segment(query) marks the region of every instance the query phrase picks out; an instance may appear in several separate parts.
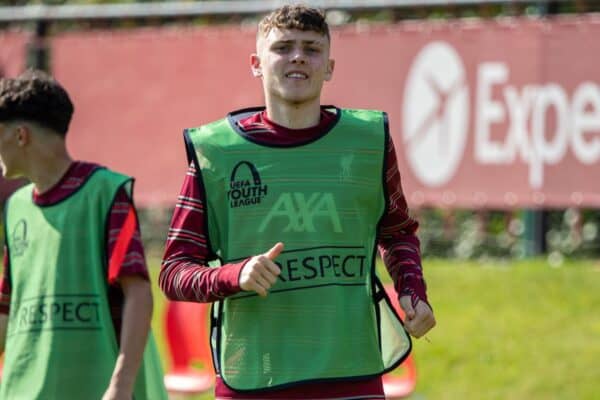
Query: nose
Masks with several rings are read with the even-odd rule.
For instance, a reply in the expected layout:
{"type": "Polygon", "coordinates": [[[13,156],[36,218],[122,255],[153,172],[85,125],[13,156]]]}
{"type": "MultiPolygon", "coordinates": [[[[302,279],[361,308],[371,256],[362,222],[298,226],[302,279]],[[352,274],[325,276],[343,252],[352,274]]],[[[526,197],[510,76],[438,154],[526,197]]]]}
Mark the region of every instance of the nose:
{"type": "Polygon", "coordinates": [[[292,63],[305,64],[306,62],[306,57],[304,53],[301,49],[297,49],[293,51],[291,55],[291,59],[292,63]]]}

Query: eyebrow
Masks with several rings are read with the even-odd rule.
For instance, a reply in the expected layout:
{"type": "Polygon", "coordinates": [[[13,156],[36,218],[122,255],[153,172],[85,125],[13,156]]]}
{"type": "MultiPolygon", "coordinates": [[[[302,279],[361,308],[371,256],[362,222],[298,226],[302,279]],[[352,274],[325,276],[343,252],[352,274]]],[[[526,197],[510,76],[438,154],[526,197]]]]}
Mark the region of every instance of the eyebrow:
{"type": "MultiPolygon", "coordinates": [[[[315,40],[302,40],[300,41],[302,44],[315,45],[321,45],[325,44],[321,41],[315,40]]],[[[278,40],[273,43],[274,44],[292,44],[296,42],[296,40],[290,40],[278,40]]]]}

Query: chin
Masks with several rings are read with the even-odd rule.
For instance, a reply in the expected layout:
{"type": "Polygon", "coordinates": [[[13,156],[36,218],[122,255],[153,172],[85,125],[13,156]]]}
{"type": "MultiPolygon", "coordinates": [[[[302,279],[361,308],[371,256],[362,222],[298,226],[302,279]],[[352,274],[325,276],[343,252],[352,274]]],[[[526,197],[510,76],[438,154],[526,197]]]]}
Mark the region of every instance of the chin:
{"type": "Polygon", "coordinates": [[[3,178],[8,179],[17,179],[22,177],[22,175],[8,169],[4,167],[2,167],[2,174],[3,178]]]}
{"type": "Polygon", "coordinates": [[[289,104],[296,106],[297,106],[310,103],[314,101],[314,100],[319,97],[312,96],[300,95],[290,95],[286,96],[282,96],[282,100],[283,100],[289,104]]]}
{"type": "Polygon", "coordinates": [[[299,99],[286,99],[287,104],[291,105],[292,106],[300,106],[307,103],[307,101],[299,99]]]}

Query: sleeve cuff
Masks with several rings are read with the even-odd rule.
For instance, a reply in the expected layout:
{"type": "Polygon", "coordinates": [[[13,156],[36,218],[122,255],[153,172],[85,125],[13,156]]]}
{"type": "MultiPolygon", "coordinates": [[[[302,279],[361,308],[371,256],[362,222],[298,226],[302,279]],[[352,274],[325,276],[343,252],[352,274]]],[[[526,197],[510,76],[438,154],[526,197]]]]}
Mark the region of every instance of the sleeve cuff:
{"type": "Polygon", "coordinates": [[[237,263],[229,263],[221,266],[218,269],[215,292],[219,293],[220,296],[225,297],[238,293],[242,290],[240,286],[239,279],[243,268],[249,260],[251,258],[249,258],[237,263]]]}

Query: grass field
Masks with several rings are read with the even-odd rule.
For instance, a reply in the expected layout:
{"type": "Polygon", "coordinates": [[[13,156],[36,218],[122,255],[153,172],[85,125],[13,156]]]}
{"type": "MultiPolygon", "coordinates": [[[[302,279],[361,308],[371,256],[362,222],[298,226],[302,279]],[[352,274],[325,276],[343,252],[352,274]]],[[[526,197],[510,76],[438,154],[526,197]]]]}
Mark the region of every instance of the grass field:
{"type": "MultiPolygon", "coordinates": [[[[600,353],[600,262],[568,262],[559,268],[552,268],[542,261],[480,264],[443,260],[425,260],[424,265],[430,299],[437,319],[437,326],[427,335],[430,341],[414,340],[414,355],[417,366],[418,382],[416,390],[411,399],[513,400],[590,400],[600,398],[600,373],[597,366],[600,353]]],[[[151,257],[150,263],[154,278],[155,296],[155,312],[153,326],[165,362],[161,320],[164,297],[157,288],[158,260],[151,257]]],[[[188,398],[195,400],[213,399],[212,394],[188,398]]]]}

